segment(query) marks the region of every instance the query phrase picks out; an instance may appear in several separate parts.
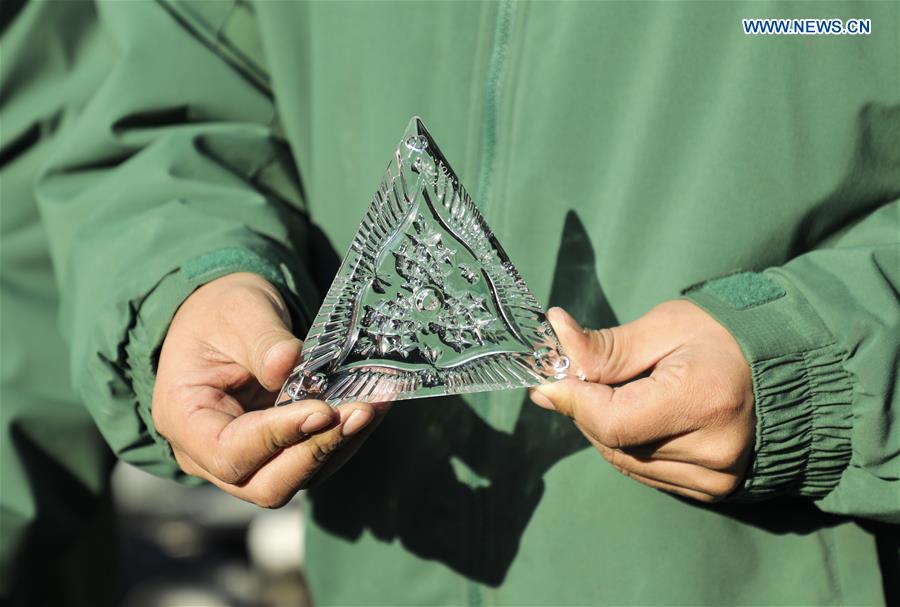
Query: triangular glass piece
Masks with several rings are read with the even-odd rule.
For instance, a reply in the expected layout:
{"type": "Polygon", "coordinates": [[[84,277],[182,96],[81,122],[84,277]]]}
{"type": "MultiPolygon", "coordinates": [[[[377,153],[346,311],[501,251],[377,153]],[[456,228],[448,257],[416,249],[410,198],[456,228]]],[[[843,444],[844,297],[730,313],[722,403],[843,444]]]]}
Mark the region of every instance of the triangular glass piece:
{"type": "Polygon", "coordinates": [[[281,404],[303,399],[319,399],[334,404],[347,401],[374,402],[532,386],[564,377],[569,364],[541,307],[516,270],[420,119],[412,118],[380,185],[317,315],[303,347],[300,363],[286,382],[276,403],[281,404]]]}

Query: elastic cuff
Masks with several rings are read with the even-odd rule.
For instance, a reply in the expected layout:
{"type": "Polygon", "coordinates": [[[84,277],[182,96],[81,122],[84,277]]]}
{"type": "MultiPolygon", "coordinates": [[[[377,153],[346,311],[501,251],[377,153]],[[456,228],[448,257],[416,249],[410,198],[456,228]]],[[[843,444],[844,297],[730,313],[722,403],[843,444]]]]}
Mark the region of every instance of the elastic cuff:
{"type": "Polygon", "coordinates": [[[751,367],[757,423],[754,461],[741,488],[733,497],[751,499],[787,494],[819,498],[828,494],[838,483],[850,460],[852,382],[849,373],[843,368],[844,353],[837,348],[833,337],[801,294],[775,269],[761,273],[743,273],[716,279],[688,289],[684,296],[705,310],[735,337],[751,367]]]}
{"type": "MultiPolygon", "coordinates": [[[[277,261],[282,256],[273,251],[266,251],[266,257],[247,248],[225,248],[189,261],[163,278],[141,303],[133,325],[128,332],[125,348],[127,355],[128,373],[138,402],[137,411],[153,440],[163,450],[168,461],[177,468],[174,477],[181,481],[191,482],[188,476],[180,472],[168,441],[158,433],[152,421],[151,408],[159,352],[171,321],[180,305],[199,287],[223,276],[238,272],[251,272],[263,277],[279,289],[291,313],[295,331],[309,325],[309,311],[297,294],[296,274],[303,271],[296,267],[289,268],[285,261],[277,261]]],[[[303,273],[300,284],[311,283],[303,273]]]]}

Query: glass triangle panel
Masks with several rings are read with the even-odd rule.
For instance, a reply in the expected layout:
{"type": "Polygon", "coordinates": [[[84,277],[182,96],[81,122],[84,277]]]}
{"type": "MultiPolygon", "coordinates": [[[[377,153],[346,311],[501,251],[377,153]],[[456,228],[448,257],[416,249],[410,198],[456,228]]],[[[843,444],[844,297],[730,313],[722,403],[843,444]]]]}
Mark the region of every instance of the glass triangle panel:
{"type": "Polygon", "coordinates": [[[409,124],[320,309],[303,346],[300,362],[281,390],[278,405],[302,399],[319,399],[334,404],[347,401],[374,402],[525,387],[565,377],[569,363],[539,303],[529,290],[420,119],[415,116],[409,124]]]}

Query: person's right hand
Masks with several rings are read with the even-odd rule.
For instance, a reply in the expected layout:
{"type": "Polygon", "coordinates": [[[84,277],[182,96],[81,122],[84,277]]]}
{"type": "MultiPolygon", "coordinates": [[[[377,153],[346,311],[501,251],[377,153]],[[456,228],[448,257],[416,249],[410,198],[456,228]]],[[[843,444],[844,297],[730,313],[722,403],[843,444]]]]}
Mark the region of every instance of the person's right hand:
{"type": "Polygon", "coordinates": [[[304,401],[273,408],[274,399],[299,357],[302,344],[289,330],[290,319],[280,294],[271,284],[253,273],[236,273],[214,280],[191,294],[177,311],[162,345],[152,403],[152,417],[158,432],[170,442],[178,464],[185,473],[204,478],[230,494],[263,507],[276,508],[284,504],[322,469],[336,450],[343,448],[338,461],[328,466],[328,473],[357,449],[365,433],[360,432],[388,408],[362,403],[348,403],[335,410],[322,401],[304,401]]]}

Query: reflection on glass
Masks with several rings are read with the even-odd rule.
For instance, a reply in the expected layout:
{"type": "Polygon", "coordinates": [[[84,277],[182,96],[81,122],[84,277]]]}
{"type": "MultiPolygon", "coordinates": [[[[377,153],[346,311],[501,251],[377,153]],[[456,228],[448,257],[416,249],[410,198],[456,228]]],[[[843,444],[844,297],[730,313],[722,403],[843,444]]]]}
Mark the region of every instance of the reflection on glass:
{"type": "Polygon", "coordinates": [[[412,118],[306,339],[300,362],[278,396],[278,404],[313,398],[336,404],[347,401],[374,402],[532,386],[566,376],[569,364],[541,307],[527,287],[419,118],[412,118]]]}

